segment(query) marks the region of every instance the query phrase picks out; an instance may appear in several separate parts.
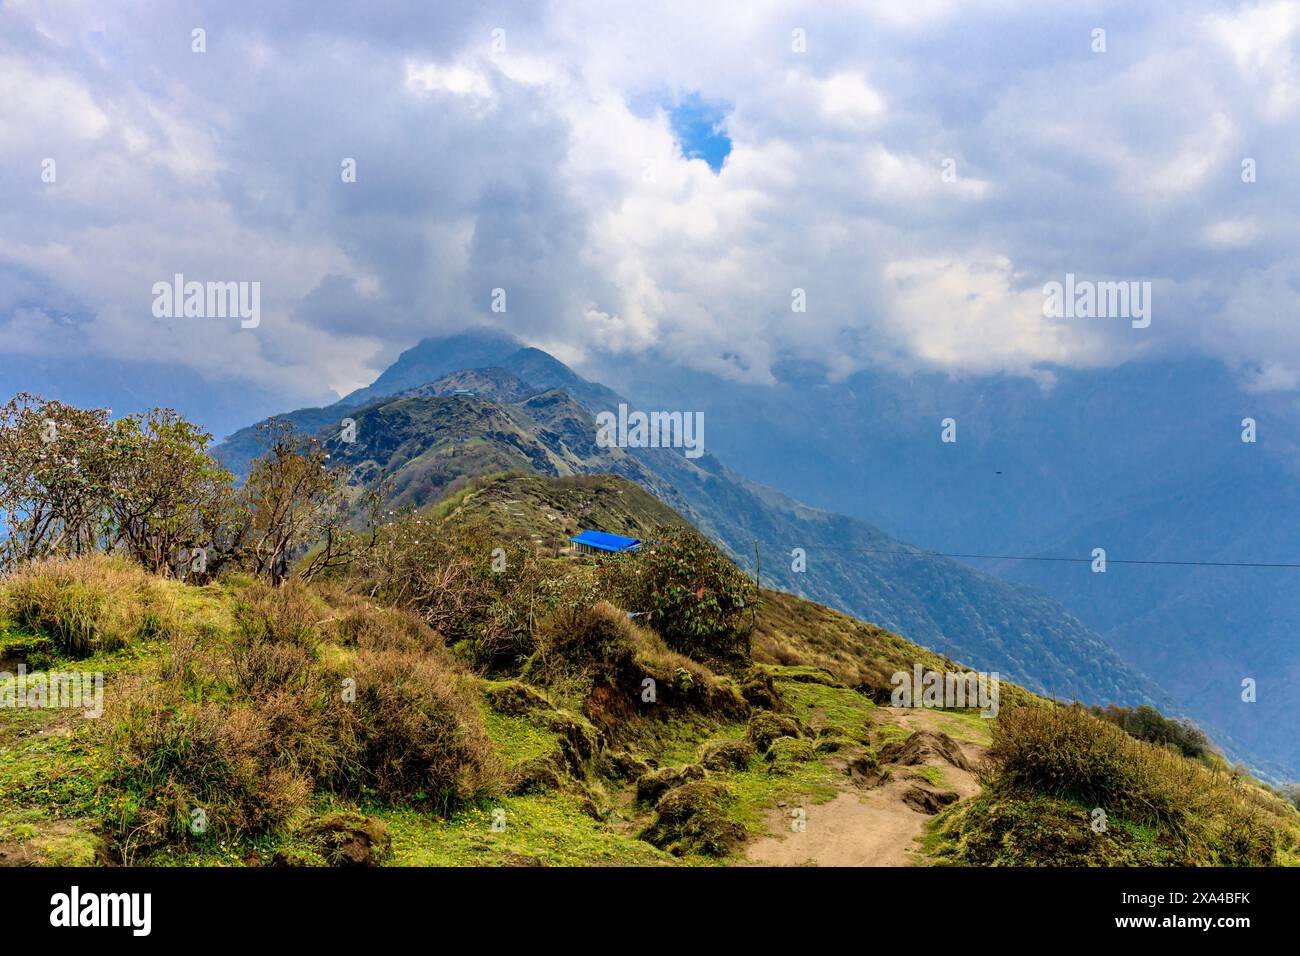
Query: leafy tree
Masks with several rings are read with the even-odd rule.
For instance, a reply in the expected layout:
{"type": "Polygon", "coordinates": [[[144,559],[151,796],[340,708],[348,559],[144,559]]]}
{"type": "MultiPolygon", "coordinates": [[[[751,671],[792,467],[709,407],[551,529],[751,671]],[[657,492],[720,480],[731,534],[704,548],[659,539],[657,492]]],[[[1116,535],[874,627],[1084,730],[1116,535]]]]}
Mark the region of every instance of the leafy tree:
{"type": "Polygon", "coordinates": [[[73,556],[96,550],[124,552],[156,574],[169,574],[183,553],[185,571],[191,569],[192,549],[214,550],[231,502],[230,476],[204,452],[211,436],[173,411],[160,409],[111,421],[107,409],[80,409],[23,392],[0,409],[0,508],[6,527],[0,546],[0,566],[54,556],[73,556]]]}
{"type": "Polygon", "coordinates": [[[386,483],[380,479],[349,499],[341,473],[328,467],[328,456],[314,440],[298,437],[287,422],[273,422],[263,427],[269,450],[255,465],[243,489],[235,490],[231,475],[205,452],[212,436],[170,409],[157,409],[111,421],[109,409],[78,409],[23,392],[0,409],[0,569],[51,556],[73,556],[96,550],[125,553],[153,573],[208,576],[232,561],[278,585],[298,561],[297,574],[305,579],[349,565],[363,548],[371,546],[386,483]],[[370,541],[349,527],[357,512],[369,512],[370,541]]]}
{"type": "Polygon", "coordinates": [[[667,526],[656,529],[639,554],[618,556],[605,561],[603,568],[615,578],[615,590],[622,606],[643,616],[643,621],[659,633],[670,647],[691,657],[744,658],[749,656],[750,610],[757,596],[752,582],[709,540],[690,527],[667,526]]]}
{"type": "Polygon", "coordinates": [[[212,436],[173,411],[155,408],[146,414],[128,416],[115,422],[109,449],[110,496],[108,502],[115,543],[153,573],[166,574],[177,568],[182,576],[206,572],[210,562],[215,568],[224,550],[220,532],[232,504],[231,475],[204,452],[212,436]]]}
{"type": "Polygon", "coordinates": [[[49,556],[82,554],[103,547],[109,530],[106,508],[111,486],[108,449],[111,433],[107,410],[83,410],[22,392],[0,409],[0,510],[4,523],[4,536],[0,543],[0,567],[49,556]]]}
{"type": "Polygon", "coordinates": [[[352,539],[347,530],[348,504],[341,475],[329,467],[327,454],[317,441],[297,435],[287,421],[273,420],[260,426],[269,451],[254,463],[240,496],[233,536],[244,564],[254,573],[278,585],[290,575],[294,561],[317,548],[299,572],[301,577],[310,578],[324,571],[350,562],[355,556],[352,539]]]}

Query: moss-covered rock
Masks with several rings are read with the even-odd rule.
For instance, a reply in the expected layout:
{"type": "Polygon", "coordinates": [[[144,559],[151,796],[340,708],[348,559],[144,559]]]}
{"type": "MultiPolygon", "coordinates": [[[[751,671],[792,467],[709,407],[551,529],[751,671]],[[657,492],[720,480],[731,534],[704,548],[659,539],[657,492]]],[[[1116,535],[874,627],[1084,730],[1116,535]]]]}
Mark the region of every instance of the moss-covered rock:
{"type": "Polygon", "coordinates": [[[791,737],[781,737],[772,742],[767,753],[770,773],[789,773],[795,764],[816,761],[817,756],[813,743],[809,740],[791,737]]]}
{"type": "Polygon", "coordinates": [[[644,759],[627,751],[603,752],[600,757],[599,769],[604,776],[617,780],[635,782],[652,771],[651,765],[644,759]]]}
{"type": "Polygon", "coordinates": [[[754,746],[746,740],[724,740],[707,743],[701,749],[700,763],[707,769],[716,771],[745,770],[756,753],[754,746]]]}
{"type": "Polygon", "coordinates": [[[561,751],[568,766],[576,773],[582,774],[584,765],[594,757],[602,748],[603,740],[600,731],[587,719],[562,710],[556,710],[546,716],[546,726],[554,733],[558,735],[561,751]]]}
{"type": "Polygon", "coordinates": [[[511,716],[519,716],[535,710],[549,710],[554,707],[542,693],[530,686],[521,682],[512,680],[493,684],[486,689],[485,696],[490,706],[499,713],[511,716]]]}
{"type": "Polygon", "coordinates": [[[642,838],[659,848],[678,856],[692,853],[715,857],[726,856],[742,843],[745,837],[744,827],[727,816],[727,808],[731,798],[730,790],[722,782],[713,780],[696,780],[666,791],[656,804],[656,821],[642,833],[642,838]]]}
{"type": "Polygon", "coordinates": [[[783,737],[792,737],[799,738],[804,736],[804,730],[799,721],[790,716],[767,711],[760,711],[752,715],[748,723],[746,736],[760,753],[766,753],[774,740],[783,737]]]}
{"type": "Polygon", "coordinates": [[[815,742],[815,748],[818,754],[828,754],[837,753],[858,746],[858,741],[845,736],[832,736],[820,735],[815,742]]]}
{"type": "Polygon", "coordinates": [[[564,782],[565,758],[558,753],[551,755],[524,761],[512,769],[510,776],[510,793],[517,795],[522,795],[551,792],[563,788],[564,782]]]}
{"type": "Polygon", "coordinates": [[[388,829],[380,820],[353,812],[343,812],[328,815],[308,822],[303,828],[303,834],[319,851],[324,859],[332,866],[374,866],[391,852],[392,842],[388,829]]]}
{"type": "Polygon", "coordinates": [[[653,804],[667,791],[688,782],[702,779],[705,775],[705,769],[699,764],[692,764],[681,767],[670,767],[654,770],[641,776],[637,782],[637,800],[642,803],[653,804]]]}
{"type": "Polygon", "coordinates": [[[752,707],[769,710],[780,710],[783,706],[782,700],[773,678],[770,674],[763,671],[754,671],[747,675],[740,687],[741,695],[752,707]]]}

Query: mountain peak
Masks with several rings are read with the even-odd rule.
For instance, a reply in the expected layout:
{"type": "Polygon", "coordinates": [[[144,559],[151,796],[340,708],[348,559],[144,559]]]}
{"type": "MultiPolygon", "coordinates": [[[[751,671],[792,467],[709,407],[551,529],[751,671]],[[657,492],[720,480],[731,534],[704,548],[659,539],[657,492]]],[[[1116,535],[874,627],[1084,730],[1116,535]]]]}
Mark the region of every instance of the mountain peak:
{"type": "Polygon", "coordinates": [[[501,366],[504,359],[522,348],[524,344],[511,334],[487,327],[476,327],[457,334],[425,338],[401,354],[371,385],[358,389],[339,401],[338,405],[358,406],[375,399],[395,394],[433,382],[453,371],[501,366]]]}

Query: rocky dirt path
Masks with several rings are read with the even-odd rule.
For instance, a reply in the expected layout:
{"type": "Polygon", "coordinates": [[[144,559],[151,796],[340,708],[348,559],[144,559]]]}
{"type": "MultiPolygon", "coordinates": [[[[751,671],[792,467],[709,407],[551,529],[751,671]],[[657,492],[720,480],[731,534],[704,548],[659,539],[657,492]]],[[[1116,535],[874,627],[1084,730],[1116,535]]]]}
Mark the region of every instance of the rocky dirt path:
{"type": "Polygon", "coordinates": [[[909,737],[880,747],[882,777],[878,774],[846,773],[842,792],[829,803],[799,806],[792,802],[774,809],[768,821],[770,836],[749,843],[747,859],[757,865],[792,866],[908,866],[921,862],[920,845],[928,820],[946,804],[976,795],[981,789],[972,769],[986,752],[981,729],[944,714],[924,710],[892,711],[882,709],[883,720],[911,733],[909,737]],[[801,831],[792,829],[792,810],[802,809],[807,823],[801,831]]]}

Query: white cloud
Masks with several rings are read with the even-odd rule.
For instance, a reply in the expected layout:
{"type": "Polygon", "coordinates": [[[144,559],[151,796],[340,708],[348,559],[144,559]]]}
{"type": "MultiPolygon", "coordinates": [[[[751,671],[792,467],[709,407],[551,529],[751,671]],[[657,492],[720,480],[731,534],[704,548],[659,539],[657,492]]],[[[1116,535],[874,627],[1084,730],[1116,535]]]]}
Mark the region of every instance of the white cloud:
{"type": "Polygon", "coordinates": [[[823,112],[832,118],[849,120],[874,119],[884,112],[886,106],[884,98],[880,93],[868,85],[863,77],[852,73],[844,72],[835,75],[821,82],[819,92],[823,112]]]}
{"type": "Polygon", "coordinates": [[[1210,31],[1231,53],[1235,64],[1243,77],[1262,93],[1264,113],[1278,121],[1292,114],[1300,102],[1300,64],[1297,57],[1297,43],[1300,39],[1300,6],[1292,0],[1273,0],[1242,7],[1233,13],[1210,16],[1206,21],[1210,31]]]}
{"type": "Polygon", "coordinates": [[[1250,245],[1258,234],[1258,224],[1253,219],[1236,219],[1234,220],[1221,220],[1208,225],[1204,231],[1205,241],[1212,246],[1225,248],[1250,245]]]}
{"type": "Polygon", "coordinates": [[[1096,366],[1164,350],[1214,354],[1271,388],[1300,380],[1300,347],[1291,277],[1300,207],[1287,164],[1300,146],[1292,114],[1297,103],[1296,4],[1263,3],[1230,12],[1102,5],[1112,50],[1100,57],[1029,3],[883,3],[842,9],[769,2],[728,10],[683,0],[653,10],[635,2],[469,7],[359,23],[341,7],[313,3],[313,31],[297,28],[302,7],[157,11],[135,23],[97,6],[6,5],[0,12],[0,182],[0,289],[7,275],[40,276],[20,303],[0,306],[4,342],[15,351],[37,348],[52,289],[86,312],[82,349],[149,357],[287,390],[361,383],[417,338],[486,320],[489,290],[508,288],[510,330],[578,362],[587,351],[659,348],[681,362],[762,383],[782,357],[816,360],[839,376],[870,363],[1042,377],[1046,365],[1096,366]],[[1042,319],[1041,284],[1066,273],[1157,280],[1182,312],[1145,336],[1120,334],[1114,326],[1042,319]],[[264,282],[266,320],[256,336],[223,327],[159,327],[140,320],[142,289],[173,272],[264,282]],[[733,149],[720,173],[684,157],[664,106],[692,95],[725,106],[733,149]],[[189,28],[200,19],[209,29],[209,53],[189,53],[189,28]],[[59,184],[40,184],[38,161],[59,158],[59,184]],[[1241,157],[1259,157],[1259,183],[1240,183],[1241,157]],[[357,158],[358,183],[340,182],[341,158],[357,158]],[[794,287],[807,291],[808,312],[790,311],[794,287]],[[792,28],[807,30],[808,52],[791,50],[792,28]],[[491,52],[491,29],[505,25],[506,50],[491,52]],[[955,159],[956,181],[941,178],[946,158],[955,159]]]}
{"type": "Polygon", "coordinates": [[[438,91],[451,93],[461,96],[470,96],[485,98],[491,96],[491,87],[486,77],[482,72],[462,64],[441,65],[432,63],[419,64],[411,63],[406,66],[405,81],[407,88],[424,92],[438,91]]]}

